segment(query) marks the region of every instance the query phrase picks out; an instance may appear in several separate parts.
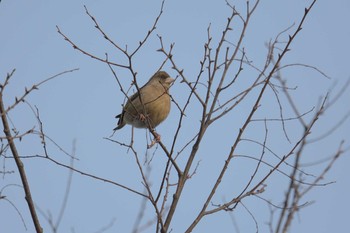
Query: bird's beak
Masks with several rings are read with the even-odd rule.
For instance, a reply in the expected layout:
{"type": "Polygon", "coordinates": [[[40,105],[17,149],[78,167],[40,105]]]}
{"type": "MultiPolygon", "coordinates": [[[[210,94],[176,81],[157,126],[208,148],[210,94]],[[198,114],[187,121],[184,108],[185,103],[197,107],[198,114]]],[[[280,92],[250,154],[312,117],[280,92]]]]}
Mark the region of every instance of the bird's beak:
{"type": "Polygon", "coordinates": [[[169,85],[173,83],[173,82],[176,80],[170,77],[168,77],[167,79],[166,77],[165,83],[169,85]]]}

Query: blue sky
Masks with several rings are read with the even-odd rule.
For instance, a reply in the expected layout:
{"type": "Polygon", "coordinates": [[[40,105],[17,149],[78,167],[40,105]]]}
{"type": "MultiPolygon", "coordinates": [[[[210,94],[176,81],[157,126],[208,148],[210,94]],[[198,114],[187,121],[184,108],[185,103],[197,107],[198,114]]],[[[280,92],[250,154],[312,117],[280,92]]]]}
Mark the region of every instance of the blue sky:
{"type": "MultiPolygon", "coordinates": [[[[15,67],[16,71],[4,95],[8,105],[28,87],[62,71],[79,68],[79,70],[62,76],[44,84],[27,98],[28,102],[38,107],[46,134],[70,153],[75,142],[77,160],[74,167],[92,174],[121,183],[142,192],[143,186],[132,154],[124,148],[103,138],[110,135],[116,123],[114,116],[120,112],[124,97],[107,65],[90,58],[73,49],[57,32],[56,25],[80,47],[102,58],[107,51],[112,61],[125,62],[122,57],[99,33],[85,12],[84,5],[115,42],[132,50],[145,35],[159,12],[161,1],[36,1],[16,1],[2,0],[0,4],[0,75],[2,81],[15,67]]],[[[350,29],[348,25],[350,21],[350,2],[345,0],[317,2],[282,64],[301,63],[317,67],[332,78],[325,78],[314,70],[301,67],[286,68],[283,74],[290,86],[298,86],[297,98],[301,110],[305,112],[317,105],[319,98],[329,92],[331,99],[349,79],[350,29]]],[[[164,12],[155,32],[133,61],[141,86],[158,69],[164,58],[157,50],[160,46],[157,34],[161,35],[166,46],[175,41],[174,58],[190,80],[195,79],[203,52],[207,27],[211,23],[213,42],[217,43],[230,12],[224,0],[201,1],[167,0],[164,7],[164,12]]],[[[58,232],[96,232],[114,220],[114,224],[107,232],[131,232],[136,217],[142,201],[139,197],[118,187],[74,173],[66,211],[58,232]]],[[[172,225],[173,232],[182,232],[193,220],[226,157],[228,151],[249,107],[249,97],[246,104],[226,116],[209,129],[195,162],[201,162],[196,175],[188,181],[172,225]]],[[[303,209],[294,220],[291,232],[343,232],[347,229],[348,211],[350,204],[348,199],[349,187],[348,183],[350,158],[348,151],[334,166],[324,179],[324,183],[337,181],[331,185],[314,188],[302,201],[315,203],[303,209]]],[[[261,2],[251,20],[244,43],[248,58],[258,67],[263,66],[267,50],[265,44],[283,30],[300,20],[309,1],[265,1],[261,2]]],[[[50,212],[57,219],[64,194],[68,171],[44,159],[35,158],[24,160],[36,205],[46,213],[50,212]]],[[[223,181],[223,186],[214,200],[218,203],[229,198],[229,193],[237,193],[251,173],[254,162],[238,158],[223,181]]],[[[328,157],[337,150],[340,140],[345,140],[344,148],[349,148],[349,137],[350,123],[348,119],[329,139],[307,149],[304,162],[318,161],[328,157]]],[[[135,145],[141,158],[153,156],[150,179],[156,187],[167,160],[159,149],[146,150],[145,130],[135,130],[135,145]]],[[[348,90],[341,99],[320,118],[312,132],[311,139],[325,132],[350,111],[348,90]]],[[[228,212],[223,212],[205,218],[194,232],[236,232],[228,212]]],[[[4,232],[26,232],[19,215],[8,202],[0,199],[0,225],[4,232]]],[[[21,187],[9,186],[2,192],[22,214],[29,233],[34,231],[21,187]]],[[[23,132],[37,125],[36,119],[27,104],[21,104],[9,114],[17,129],[23,132]]],[[[248,198],[244,203],[259,223],[259,232],[268,232],[268,210],[267,203],[256,198],[248,198]]],[[[184,121],[184,128],[175,151],[190,139],[198,126],[199,106],[193,101],[184,121]]],[[[288,178],[276,173],[269,182],[263,197],[278,204],[288,183],[288,178]]],[[[169,118],[157,128],[165,145],[170,145],[179,115],[174,103],[169,118]]],[[[39,138],[35,136],[28,136],[17,144],[21,155],[43,154],[39,138]]],[[[284,140],[280,125],[270,123],[270,146],[282,154],[290,145],[284,140]]],[[[242,205],[233,213],[241,232],[256,232],[254,222],[242,205]]],[[[21,184],[12,160],[1,158],[1,166],[16,172],[0,178],[0,189],[8,184],[21,184]]],[[[271,91],[263,103],[267,110],[256,113],[258,117],[278,117],[276,101],[271,91]]],[[[174,99],[183,107],[188,89],[178,78],[171,90],[174,99]]],[[[70,159],[53,145],[49,143],[48,148],[52,157],[68,165],[70,159]]],[[[260,123],[248,130],[247,138],[260,140],[265,130],[260,123]]],[[[114,135],[113,139],[128,142],[130,135],[130,127],[125,127],[114,135]]],[[[237,153],[253,155],[259,148],[243,142],[237,153]]],[[[300,135],[301,129],[288,124],[287,129],[294,143],[300,135]]],[[[124,86],[130,85],[131,78],[127,71],[117,70],[124,86]]],[[[312,174],[318,174],[323,165],[304,169],[312,174]]],[[[245,1],[235,1],[238,10],[244,13],[245,1]]],[[[184,167],[188,150],[179,158],[179,166],[184,167]]],[[[166,63],[164,69],[175,78],[177,73],[166,63]]],[[[146,212],[147,219],[152,219],[154,212],[148,204],[146,212]]],[[[45,232],[50,232],[48,224],[39,213],[45,232]]],[[[244,77],[248,78],[257,74],[248,69],[244,77]]],[[[269,169],[265,167],[261,171],[261,175],[269,169]]],[[[150,228],[144,232],[154,232],[154,228],[150,228]]],[[[237,36],[233,27],[232,38],[237,36]]]]}

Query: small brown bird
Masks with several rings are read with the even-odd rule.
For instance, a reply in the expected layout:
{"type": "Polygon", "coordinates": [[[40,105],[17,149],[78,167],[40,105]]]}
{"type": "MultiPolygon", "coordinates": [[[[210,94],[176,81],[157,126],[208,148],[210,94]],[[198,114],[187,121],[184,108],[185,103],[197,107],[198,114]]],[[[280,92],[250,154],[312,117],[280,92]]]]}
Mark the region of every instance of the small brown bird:
{"type": "Polygon", "coordinates": [[[129,124],[137,128],[149,128],[153,129],[166,119],[170,111],[171,101],[168,90],[169,90],[170,86],[174,81],[165,71],[157,71],[144,86],[140,88],[139,92],[136,93],[129,97],[127,102],[122,111],[123,112],[115,117],[119,119],[117,126],[114,130],[119,130],[127,124],[129,124]]]}

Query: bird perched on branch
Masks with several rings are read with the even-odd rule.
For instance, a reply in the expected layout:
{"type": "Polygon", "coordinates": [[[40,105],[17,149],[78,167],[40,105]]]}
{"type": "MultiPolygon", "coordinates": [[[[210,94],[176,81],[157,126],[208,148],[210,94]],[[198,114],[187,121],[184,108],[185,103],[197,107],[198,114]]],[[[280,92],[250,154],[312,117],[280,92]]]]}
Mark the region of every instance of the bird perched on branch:
{"type": "Polygon", "coordinates": [[[152,130],[162,122],[166,119],[170,111],[171,101],[169,94],[169,90],[170,86],[174,81],[165,71],[157,71],[144,86],[140,88],[138,92],[129,97],[127,103],[123,108],[122,113],[116,116],[116,118],[119,118],[117,126],[114,130],[119,130],[127,124],[129,124],[137,128],[148,128],[152,130]]]}

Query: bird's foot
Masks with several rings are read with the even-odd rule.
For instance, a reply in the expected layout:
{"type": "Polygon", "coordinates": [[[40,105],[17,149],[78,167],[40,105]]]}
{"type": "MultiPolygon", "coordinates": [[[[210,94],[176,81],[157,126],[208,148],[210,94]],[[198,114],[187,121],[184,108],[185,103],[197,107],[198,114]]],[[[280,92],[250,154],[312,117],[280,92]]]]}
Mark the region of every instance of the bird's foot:
{"type": "Polygon", "coordinates": [[[151,143],[152,144],[147,145],[148,150],[149,149],[155,145],[155,144],[160,142],[161,138],[161,136],[157,133],[154,131],[154,136],[155,136],[151,143]]]}
{"type": "Polygon", "coordinates": [[[142,113],[139,114],[139,119],[141,122],[145,122],[148,116],[149,115],[146,115],[142,113]]]}

